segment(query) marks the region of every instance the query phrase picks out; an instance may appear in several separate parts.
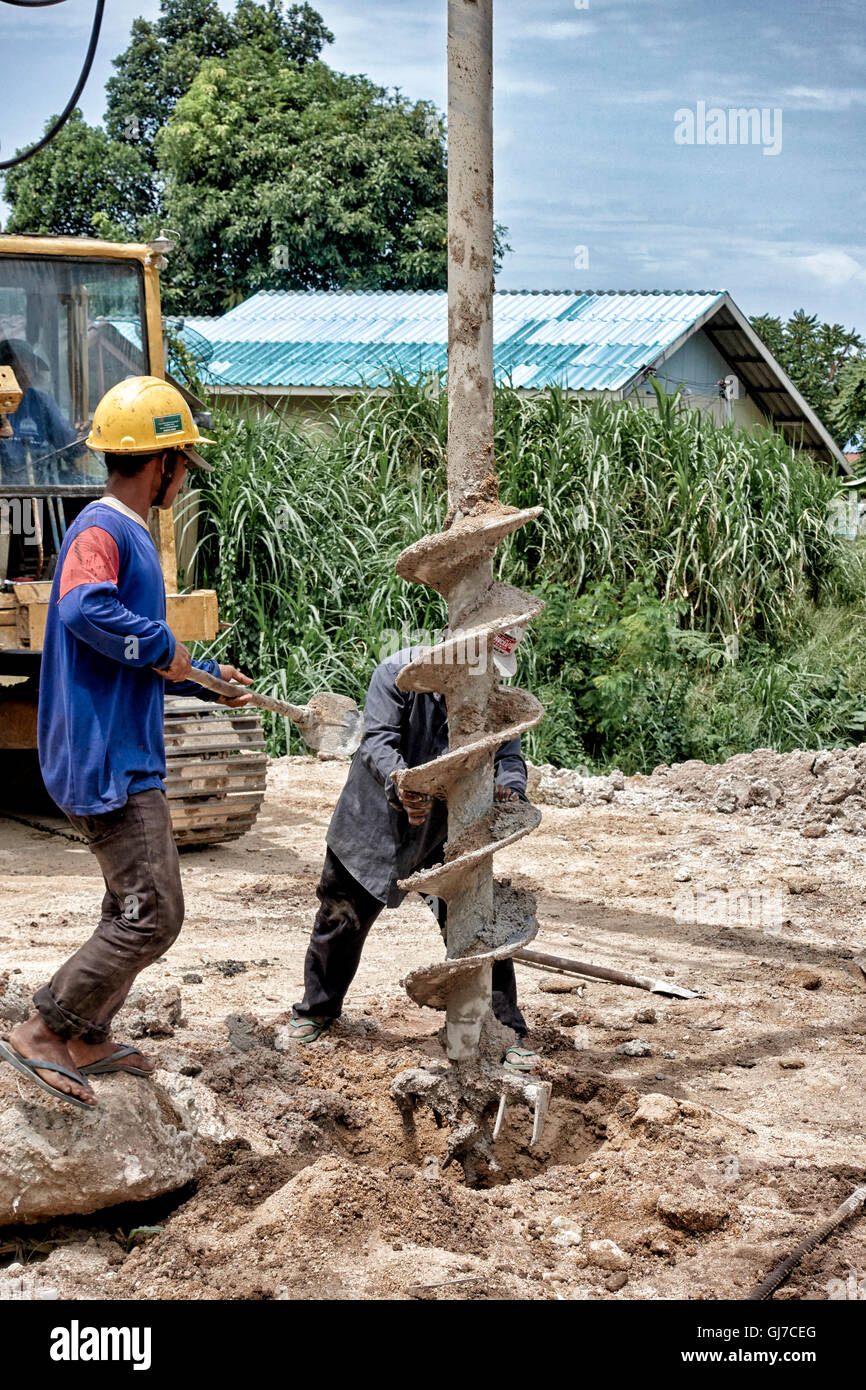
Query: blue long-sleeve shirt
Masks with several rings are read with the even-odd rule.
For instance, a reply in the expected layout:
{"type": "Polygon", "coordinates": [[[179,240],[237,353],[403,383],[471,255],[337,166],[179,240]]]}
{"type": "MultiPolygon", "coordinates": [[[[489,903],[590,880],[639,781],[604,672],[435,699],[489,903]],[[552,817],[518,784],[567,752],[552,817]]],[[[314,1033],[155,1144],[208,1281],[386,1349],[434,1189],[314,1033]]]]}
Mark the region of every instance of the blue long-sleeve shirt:
{"type": "MultiPolygon", "coordinates": [[[[166,622],[165,587],[155,543],[141,517],[114,499],[103,498],[85,507],[68,530],[58,558],[46,622],[40,681],[38,732],[40,765],[48,792],[61,808],[81,816],[104,814],[123,805],[133,793],[164,786],[165,767],[164,724],[164,693],[215,698],[193,682],[167,683],[153,668],[165,669],[172,661],[176,642],[166,622]]],[[[211,660],[192,663],[218,676],[218,663],[211,660]]]]}
{"type": "MultiPolygon", "coordinates": [[[[419,647],[403,649],[377,666],[370,681],[364,711],[364,736],[353,760],[329,827],[326,843],[346,869],[375,898],[393,908],[407,895],[396,884],[422,866],[447,838],[447,806],[438,799],[420,826],[411,826],[390,775],[396,770],[429,762],[449,750],[446,702],[441,694],[400,691],[395,681],[400,670],[425,649],[419,647]]],[[[496,752],[494,762],[495,782],[524,795],[528,777],[519,736],[503,743],[496,752]]]]}

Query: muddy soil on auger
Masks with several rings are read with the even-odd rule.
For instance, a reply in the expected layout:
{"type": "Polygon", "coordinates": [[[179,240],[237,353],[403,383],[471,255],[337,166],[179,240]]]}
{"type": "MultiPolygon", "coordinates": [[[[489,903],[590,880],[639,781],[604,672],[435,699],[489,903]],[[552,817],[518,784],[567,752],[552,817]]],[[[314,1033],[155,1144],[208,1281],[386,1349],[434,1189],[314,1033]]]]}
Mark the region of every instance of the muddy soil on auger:
{"type": "MultiPolygon", "coordinates": [[[[171,955],[147,973],[147,998],[134,1000],[123,1021],[148,1035],[167,1082],[180,1078],[200,1098],[209,1167],[194,1187],[140,1211],[123,1208],[0,1234],[0,1286],[51,1287],[63,1298],[740,1299],[863,1179],[866,1166],[866,978],[858,961],[866,945],[866,870],[854,801],[843,814],[826,811],[860,795],[854,754],[842,766],[820,763],[794,804],[778,764],[630,779],[608,801],[591,795],[574,807],[544,806],[540,830],[496,857],[496,874],[538,895],[539,949],[670,979],[702,995],[687,1001],[517,968],[520,997],[554,1097],[542,1143],[532,1149],[527,1111],[510,1110],[496,1148],[497,1168],[469,1189],[457,1164],[444,1169],[445,1137],[430,1113],[419,1112],[415,1138],[406,1135],[389,1090],[395,1074],[441,1056],[441,1015],[410,1003],[399,981],[442,949],[434,919],[418,897],[380,918],[371,935],[342,1021],[314,1047],[293,1050],[284,1025],[298,997],[326,827],[346,769],[304,757],[271,763],[265,805],[251,834],[233,844],[183,854],[188,921],[171,955]]],[[[5,911],[0,930],[0,1028],[26,1006],[27,995],[91,929],[101,892],[94,862],[61,820],[45,816],[36,826],[5,820],[0,828],[0,873],[5,911]]],[[[803,1262],[775,1297],[783,1299],[866,1298],[866,1218],[845,1225],[803,1262]]],[[[17,1082],[0,1067],[0,1106],[17,1103],[17,1082]]]]}

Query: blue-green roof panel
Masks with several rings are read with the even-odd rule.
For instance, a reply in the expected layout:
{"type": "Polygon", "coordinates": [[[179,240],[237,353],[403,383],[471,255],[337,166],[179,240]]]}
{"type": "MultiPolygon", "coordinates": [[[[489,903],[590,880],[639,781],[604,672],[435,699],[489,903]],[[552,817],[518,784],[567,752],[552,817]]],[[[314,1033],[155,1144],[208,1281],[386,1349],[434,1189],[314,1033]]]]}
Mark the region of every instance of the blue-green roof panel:
{"type": "MultiPolygon", "coordinates": [[[[218,319],[187,318],[186,326],[207,340],[212,350],[201,374],[215,385],[230,387],[327,389],[384,386],[394,371],[412,378],[431,372],[444,372],[447,365],[447,298],[445,292],[260,292],[218,319]]],[[[496,378],[524,388],[543,389],[555,384],[574,390],[618,390],[685,333],[724,296],[720,291],[668,291],[646,292],[590,291],[586,292],[497,292],[494,303],[494,357],[496,378]]]]}

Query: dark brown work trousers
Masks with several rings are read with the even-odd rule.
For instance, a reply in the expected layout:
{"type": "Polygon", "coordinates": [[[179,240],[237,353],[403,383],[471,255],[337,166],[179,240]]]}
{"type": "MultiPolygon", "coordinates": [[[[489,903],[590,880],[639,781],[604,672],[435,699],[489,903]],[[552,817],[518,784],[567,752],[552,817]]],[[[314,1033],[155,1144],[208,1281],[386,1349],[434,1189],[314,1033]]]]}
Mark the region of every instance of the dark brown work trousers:
{"type": "MultiPolygon", "coordinates": [[[[293,1016],[335,1019],[340,1016],[344,998],[359,966],[364,943],[373,924],[386,905],[371,896],[328,848],[316,893],[321,905],[316,916],[304,966],[305,993],[302,1002],[294,1006],[293,1016]]],[[[522,1037],[527,1034],[527,1025],[518,1006],[514,964],[510,958],[494,961],[492,969],[492,1007],[495,1018],[522,1037]]],[[[444,938],[447,924],[447,906],[444,901],[423,895],[436,917],[444,938]]],[[[426,862],[424,868],[441,861],[441,845],[426,862]]]]}
{"type": "Polygon", "coordinates": [[[103,873],[106,888],[101,919],[93,935],[34,996],[34,1004],[47,1026],[62,1038],[97,1043],[109,1039],[112,1021],[140,971],[163,955],[177,938],[183,922],[184,906],[177,849],[172,834],[170,815],[165,793],[158,788],[132,794],[123,807],[103,815],[83,817],[67,814],[72,826],[85,838],[103,873]]]}

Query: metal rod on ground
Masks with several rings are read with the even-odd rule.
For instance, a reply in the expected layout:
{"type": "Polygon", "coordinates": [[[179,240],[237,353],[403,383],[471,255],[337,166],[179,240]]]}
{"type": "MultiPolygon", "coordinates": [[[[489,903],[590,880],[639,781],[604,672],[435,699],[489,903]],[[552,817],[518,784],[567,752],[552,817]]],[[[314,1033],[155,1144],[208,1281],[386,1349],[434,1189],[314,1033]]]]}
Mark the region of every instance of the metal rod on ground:
{"type": "Polygon", "coordinates": [[[831,1217],[800,1243],[784,1261],[748,1296],[747,1301],[762,1301],[768,1299],[792,1271],[804,1256],[821,1243],[844,1221],[849,1217],[860,1212],[866,1202],[866,1184],[856,1189],[836,1210],[831,1217]]]}
{"type": "Polygon", "coordinates": [[[622,985],[680,998],[700,998],[698,993],[667,982],[585,962],[571,960],[567,958],[530,949],[522,948],[515,952],[513,958],[518,962],[535,969],[565,974],[571,974],[593,979],[599,979],[622,985]]]}

